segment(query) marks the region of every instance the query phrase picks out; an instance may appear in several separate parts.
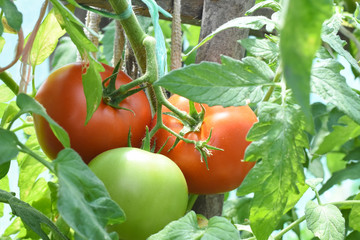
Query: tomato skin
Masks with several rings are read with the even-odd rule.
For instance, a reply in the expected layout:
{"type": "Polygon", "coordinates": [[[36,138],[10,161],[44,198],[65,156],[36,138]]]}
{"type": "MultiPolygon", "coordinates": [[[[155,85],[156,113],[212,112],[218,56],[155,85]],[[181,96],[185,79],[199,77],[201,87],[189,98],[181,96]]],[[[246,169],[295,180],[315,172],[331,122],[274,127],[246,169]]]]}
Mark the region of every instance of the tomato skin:
{"type": "Polygon", "coordinates": [[[131,240],[145,239],[165,227],[168,223],[181,217],[185,214],[187,206],[188,196],[186,181],[181,171],[174,162],[162,155],[148,152],[140,149],[132,148],[119,148],[107,151],[99,155],[88,164],[90,168],[104,184],[113,200],[124,210],[126,217],[126,221],[121,224],[110,226],[109,230],[118,232],[120,239],[131,240]]]}
{"type": "MultiPolygon", "coordinates": [[[[131,126],[132,142],[132,146],[137,147],[141,147],[141,141],[145,133],[145,127],[151,123],[151,115],[150,106],[144,92],[139,92],[127,98],[118,105],[124,108],[131,109],[133,112],[121,109],[116,109],[107,105],[102,101],[90,120],[85,126],[86,112],[86,102],[82,82],[82,67],[81,63],[72,63],[52,72],[40,88],[35,97],[45,108],[49,116],[51,117],[68,132],[70,139],[70,143],[72,148],[77,151],[86,163],[100,153],[113,148],[128,146],[127,142],[129,130],[131,126]]],[[[48,124],[44,118],[38,115],[34,114],[34,124],[40,145],[45,153],[52,159],[56,158],[58,152],[63,148],[52,132],[48,124]]],[[[119,72],[116,81],[116,88],[131,81],[131,79],[123,72],[119,72]]],[[[103,65],[106,70],[100,74],[103,80],[108,77],[113,73],[113,68],[107,65],[103,65]]]]}
{"type": "MultiPolygon", "coordinates": [[[[225,151],[211,150],[211,155],[207,157],[209,170],[206,167],[205,161],[201,161],[201,154],[195,149],[194,145],[180,141],[175,148],[168,152],[176,138],[165,130],[161,129],[156,133],[153,139],[156,143],[156,151],[169,139],[161,153],[173,160],[181,169],[186,179],[190,193],[201,194],[213,194],[225,192],[232,190],[238,187],[255,163],[251,162],[243,162],[245,150],[250,143],[246,140],[246,136],[249,130],[257,120],[256,116],[249,106],[245,106],[224,108],[221,106],[216,106],[210,107],[204,104],[205,112],[204,120],[202,125],[200,131],[187,133],[184,137],[190,139],[198,141],[203,141],[207,139],[212,129],[212,135],[208,145],[214,146],[222,149],[225,151]]],[[[182,123],[178,120],[168,115],[163,115],[163,123],[174,131],[179,132],[183,127],[182,123]]],[[[189,111],[188,99],[175,95],[168,100],[176,107],[184,111],[189,111]]],[[[198,103],[196,107],[199,112],[201,110],[198,103]]],[[[156,124],[156,119],[153,120],[152,126],[156,124]]],[[[163,112],[170,111],[164,107],[163,112]]]]}

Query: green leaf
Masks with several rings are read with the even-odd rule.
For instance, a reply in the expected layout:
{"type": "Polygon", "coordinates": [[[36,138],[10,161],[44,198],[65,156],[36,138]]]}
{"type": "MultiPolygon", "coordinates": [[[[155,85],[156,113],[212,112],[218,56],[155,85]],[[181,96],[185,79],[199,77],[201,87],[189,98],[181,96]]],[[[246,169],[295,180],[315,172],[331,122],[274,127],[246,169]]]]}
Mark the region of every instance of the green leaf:
{"type": "Polygon", "coordinates": [[[72,149],[64,149],[59,153],[57,157],[53,162],[56,174],[59,180],[59,196],[57,205],[60,213],[63,218],[72,229],[82,238],[91,240],[106,239],[112,239],[110,235],[106,232],[105,227],[108,224],[120,223],[124,221],[124,213],[120,208],[110,197],[103,184],[87,166],[82,160],[80,156],[72,149]]]}
{"type": "Polygon", "coordinates": [[[249,57],[245,58],[241,61],[236,60],[229,57],[223,56],[221,65],[217,63],[205,62],[188,66],[171,72],[156,82],[155,85],[164,87],[171,92],[181,95],[195,102],[205,103],[210,106],[217,105],[221,105],[225,107],[230,106],[246,105],[248,101],[252,103],[256,103],[262,100],[264,92],[264,87],[271,85],[274,74],[266,63],[253,57],[249,57]]]}
{"type": "Polygon", "coordinates": [[[345,169],[337,171],[338,172],[333,173],[329,180],[322,186],[322,187],[319,191],[319,193],[320,195],[332,187],[337,184],[339,184],[343,181],[349,179],[356,180],[354,179],[359,179],[360,165],[360,163],[350,163],[352,164],[348,164],[345,169]]]}
{"type": "MultiPolygon", "coordinates": [[[[0,35],[0,53],[1,53],[5,44],[5,40],[2,36],[1,38],[1,34],[0,35]]],[[[1,33],[1,29],[0,28],[0,33],[1,33]]],[[[0,24],[1,26],[1,22],[0,24]]]]}
{"type": "Polygon", "coordinates": [[[7,192],[0,189],[0,200],[7,202],[10,206],[14,215],[16,215],[20,217],[24,224],[38,234],[41,238],[45,240],[49,238],[42,228],[42,224],[47,225],[52,231],[57,238],[58,239],[67,239],[57,228],[53,222],[40,212],[31,206],[27,203],[15,198],[12,194],[7,192]]]}
{"type": "MultiPolygon", "coordinates": [[[[349,225],[352,229],[356,231],[360,231],[360,205],[358,204],[354,204],[352,207],[349,217],[349,225]]],[[[360,200],[360,194],[357,194],[354,200],[360,200]]]]}
{"type": "Polygon", "coordinates": [[[314,190],[315,188],[316,190],[316,188],[319,184],[323,182],[323,179],[321,178],[311,178],[313,179],[308,179],[304,182],[309,186],[314,190]]]}
{"type": "MultiPolygon", "coordinates": [[[[55,8],[55,13],[58,20],[60,24],[66,31],[69,35],[71,39],[76,46],[80,54],[85,61],[89,63],[87,67],[86,72],[83,76],[84,93],[85,93],[87,108],[87,112],[86,123],[88,122],[100,103],[102,98],[102,82],[101,77],[99,72],[104,70],[101,64],[95,60],[90,52],[97,52],[97,48],[86,36],[82,28],[85,27],[82,22],[75,17],[73,13],[57,0],[51,0],[55,8]]],[[[90,29],[88,29],[91,33],[97,35],[90,29]]]]}
{"type": "Polygon", "coordinates": [[[12,121],[14,117],[18,114],[19,110],[19,108],[17,106],[15,101],[11,102],[7,105],[6,109],[5,109],[1,119],[0,127],[6,128],[5,127],[6,125],[12,121]]]}
{"type": "Polygon", "coordinates": [[[258,116],[259,122],[254,125],[248,134],[247,139],[252,142],[245,151],[245,161],[252,161],[260,160],[252,169],[248,174],[238,189],[238,195],[242,196],[254,192],[254,197],[250,212],[250,225],[257,239],[267,239],[272,232],[277,226],[285,210],[292,208],[305,191],[304,182],[304,173],[302,164],[305,160],[304,148],[308,146],[308,142],[307,137],[304,132],[304,118],[299,106],[289,102],[281,105],[265,102],[259,106],[258,116]]]}
{"type": "Polygon", "coordinates": [[[360,105],[359,96],[347,85],[346,80],[339,72],[343,69],[342,65],[335,60],[328,59],[326,60],[320,60],[314,63],[312,70],[312,74],[311,87],[313,92],[317,94],[327,102],[331,103],[336,106],[340,110],[346,114],[359,124],[360,124],[360,105]]]}
{"type": "MultiPolygon", "coordinates": [[[[24,153],[20,153],[17,158],[19,167],[19,174],[18,185],[20,193],[20,199],[32,205],[32,201],[31,201],[29,196],[31,195],[39,197],[46,193],[41,187],[39,191],[34,189],[37,180],[39,180],[39,175],[48,169],[41,163],[29,155],[24,153]]],[[[39,144],[37,140],[35,133],[34,135],[30,136],[28,140],[26,141],[25,145],[30,149],[40,156],[44,158],[44,154],[39,149],[39,144]]],[[[47,185],[47,183],[44,184],[47,185]]]]}
{"type": "Polygon", "coordinates": [[[323,205],[319,205],[313,201],[309,201],[305,207],[305,214],[306,218],[307,226],[314,234],[317,237],[321,240],[326,240],[330,239],[337,240],[343,240],[345,237],[345,220],[342,216],[341,212],[336,206],[329,204],[323,205]]]}
{"type": "Polygon", "coordinates": [[[0,87],[0,103],[4,102],[8,102],[9,101],[15,97],[15,95],[5,84],[1,84],[0,87]]]}
{"type": "Polygon", "coordinates": [[[40,26],[35,38],[31,52],[30,57],[30,62],[33,66],[41,64],[42,62],[50,56],[55,49],[58,43],[58,39],[66,33],[66,31],[62,29],[57,20],[53,10],[51,10],[46,17],[40,26]]]}
{"type": "Polygon", "coordinates": [[[21,110],[22,113],[26,113],[29,112],[34,113],[40,115],[46,119],[50,125],[51,128],[54,133],[54,134],[62,144],[65,147],[70,147],[70,140],[68,135],[66,131],[59,125],[49,116],[48,116],[44,107],[40,104],[33,98],[24,93],[20,93],[17,97],[16,103],[21,110]]]}
{"type": "Polygon", "coordinates": [[[346,163],[347,163],[344,159],[344,158],[346,155],[345,153],[337,152],[331,152],[326,154],[327,166],[331,174],[332,173],[343,169],[346,167],[346,163]]]}
{"type": "Polygon", "coordinates": [[[164,229],[157,233],[149,237],[148,240],[179,240],[208,239],[230,239],[235,240],[240,238],[239,234],[236,228],[225,218],[216,216],[210,219],[207,227],[199,227],[197,220],[197,217],[194,211],[191,211],[183,217],[176,221],[174,221],[167,225],[164,229]]]}
{"type": "Polygon", "coordinates": [[[245,17],[241,17],[231,20],[217,28],[217,29],[210,34],[205,37],[201,42],[190,51],[187,53],[187,57],[188,56],[194,51],[200,47],[215,36],[218,33],[222,31],[227,29],[237,27],[235,28],[246,29],[259,30],[266,25],[268,30],[271,31],[277,26],[276,22],[273,21],[263,16],[247,16],[245,17]]]}
{"type": "Polygon", "coordinates": [[[17,31],[19,31],[20,30],[23,18],[22,13],[18,11],[18,10],[15,4],[10,0],[0,0],[0,7],[4,13],[6,19],[9,26],[17,31]]]}
{"type": "Polygon", "coordinates": [[[60,38],[59,44],[56,48],[54,52],[52,63],[52,66],[54,70],[59,68],[67,64],[75,62],[77,57],[77,49],[75,45],[68,36],[67,36],[60,38]]]}
{"type": "Polygon", "coordinates": [[[339,119],[338,124],[340,125],[333,126],[333,131],[326,135],[323,140],[317,147],[317,149],[314,149],[315,153],[320,155],[325,154],[331,151],[336,150],[341,146],[351,139],[352,139],[360,135],[360,125],[351,120],[348,116],[344,116],[339,119]]]}
{"type": "Polygon", "coordinates": [[[16,135],[13,132],[0,128],[0,165],[2,165],[9,162],[14,158],[16,157],[19,151],[17,146],[18,144],[18,139],[16,135]]]}
{"type": "Polygon", "coordinates": [[[280,48],[283,65],[284,76],[287,84],[293,92],[295,100],[302,108],[309,122],[311,117],[310,108],[310,76],[312,63],[316,53],[320,46],[321,42],[320,36],[322,24],[327,18],[331,17],[332,7],[332,0],[316,0],[318,1],[308,0],[301,1],[295,0],[287,0],[288,7],[285,13],[284,25],[280,35],[280,48]]]}
{"type": "Polygon", "coordinates": [[[278,57],[279,53],[279,48],[277,44],[267,39],[258,39],[249,38],[240,40],[239,39],[239,43],[251,54],[257,57],[263,58],[263,59],[271,61],[275,60],[278,57]]]}
{"type": "Polygon", "coordinates": [[[115,31],[115,21],[113,21],[110,23],[103,29],[104,33],[100,41],[102,43],[103,47],[103,53],[107,62],[111,63],[111,62],[113,58],[114,45],[115,31]]]}
{"type": "MultiPolygon", "coordinates": [[[[9,180],[8,176],[6,176],[0,179],[0,189],[4,190],[5,191],[9,191],[9,180]]],[[[0,217],[1,219],[4,215],[4,203],[0,202],[0,217]]],[[[1,165],[0,167],[0,172],[1,170],[1,165]]]]}
{"type": "Polygon", "coordinates": [[[350,52],[344,49],[344,46],[346,42],[342,40],[338,34],[340,28],[343,20],[342,19],[342,15],[339,14],[335,14],[328,20],[324,22],[322,31],[321,36],[322,40],[326,43],[340,55],[344,57],[359,74],[360,72],[360,68],[357,61],[350,53],[350,52]]]}
{"type": "Polygon", "coordinates": [[[281,4],[273,0],[268,0],[260,2],[254,6],[246,12],[246,15],[250,15],[256,11],[257,10],[261,8],[270,8],[275,11],[279,11],[281,8],[281,4]]]}
{"type": "Polygon", "coordinates": [[[231,220],[232,223],[237,224],[243,224],[248,223],[248,219],[250,214],[250,208],[252,199],[250,198],[245,197],[241,197],[239,198],[233,199],[225,201],[224,204],[223,209],[222,216],[227,218],[227,219],[231,220]]]}
{"type": "Polygon", "coordinates": [[[10,168],[11,161],[7,161],[9,162],[6,162],[2,164],[0,164],[0,180],[4,178],[7,174],[10,168]]]}

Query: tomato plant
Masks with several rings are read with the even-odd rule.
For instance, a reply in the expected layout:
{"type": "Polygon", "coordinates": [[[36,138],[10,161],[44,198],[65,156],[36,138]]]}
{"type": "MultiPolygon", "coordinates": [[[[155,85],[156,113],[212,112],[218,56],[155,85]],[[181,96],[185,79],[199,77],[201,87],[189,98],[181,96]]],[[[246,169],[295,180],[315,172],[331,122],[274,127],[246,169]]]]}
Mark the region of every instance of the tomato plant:
{"type": "MultiPolygon", "coordinates": [[[[167,142],[161,153],[167,156],[175,162],[184,173],[189,188],[189,192],[200,194],[211,194],[225,192],[232,190],[239,186],[249,171],[254,166],[254,162],[244,162],[244,153],[246,148],[250,142],[246,141],[246,136],[249,130],[257,120],[256,116],[249,106],[244,106],[223,108],[225,107],[217,106],[210,107],[204,104],[205,113],[202,125],[198,131],[187,133],[184,137],[198,141],[205,141],[212,131],[211,139],[208,144],[223,150],[213,150],[207,158],[208,169],[204,160],[198,150],[192,144],[181,141],[172,149],[171,149],[176,139],[177,138],[164,129],[160,129],[154,136],[154,140],[158,149],[167,142]]],[[[176,132],[180,132],[184,126],[178,119],[168,115],[163,115],[163,123],[176,132]]],[[[189,100],[178,95],[174,95],[168,100],[176,107],[184,111],[189,111],[189,100]]],[[[201,110],[200,105],[197,103],[197,111],[201,110]]],[[[170,111],[164,107],[163,112],[170,111]]]]}
{"type": "MultiPolygon", "coordinates": [[[[35,99],[39,101],[45,108],[48,114],[66,130],[70,137],[71,147],[77,151],[86,163],[99,154],[107,150],[115,148],[128,146],[128,135],[131,128],[131,144],[136,147],[141,147],[141,141],[145,133],[145,127],[150,124],[151,114],[148,101],[144,92],[139,92],[124,99],[118,106],[125,109],[116,109],[106,104],[102,101],[90,121],[85,126],[86,110],[86,102],[83,89],[82,76],[83,69],[81,64],[75,63],[63,67],[53,72],[47,79],[36,94],[35,99]]],[[[62,148],[45,119],[38,115],[34,114],[34,122],[36,131],[40,145],[46,154],[51,158],[55,158],[57,154],[62,148]]],[[[116,83],[116,87],[130,82],[131,80],[124,72],[120,71],[117,76],[116,83]]],[[[108,77],[113,73],[113,68],[107,65],[103,65],[105,69],[101,74],[102,80],[108,77]]]]}
{"type": "Polygon", "coordinates": [[[130,240],[145,239],[152,234],[157,232],[170,222],[183,216],[186,210],[188,198],[186,181],[180,169],[169,159],[162,155],[135,148],[120,148],[107,151],[94,158],[89,164],[90,168],[105,185],[112,199],[118,203],[124,211],[126,216],[126,221],[122,224],[111,226],[110,230],[116,230],[121,238],[130,240]]]}

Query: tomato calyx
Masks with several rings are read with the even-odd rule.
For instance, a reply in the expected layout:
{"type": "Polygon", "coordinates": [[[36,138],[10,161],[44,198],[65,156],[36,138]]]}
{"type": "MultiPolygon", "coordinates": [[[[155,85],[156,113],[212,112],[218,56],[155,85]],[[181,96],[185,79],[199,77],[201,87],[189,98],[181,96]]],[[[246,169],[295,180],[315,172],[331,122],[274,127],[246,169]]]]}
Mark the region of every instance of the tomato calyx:
{"type": "Polygon", "coordinates": [[[118,109],[122,109],[131,111],[130,109],[122,108],[124,107],[119,107],[119,103],[128,97],[138,92],[142,91],[145,87],[138,87],[137,86],[141,84],[136,80],[129,83],[121,86],[117,89],[116,88],[115,84],[118,73],[119,73],[120,61],[119,62],[115,67],[113,71],[112,75],[105,79],[102,84],[103,90],[103,100],[106,104],[110,106],[118,109]],[[135,87],[136,87],[138,88],[132,89],[135,87]]]}
{"type": "Polygon", "coordinates": [[[211,128],[209,135],[209,137],[204,141],[197,141],[195,144],[195,148],[200,152],[201,156],[201,161],[204,161],[206,165],[207,170],[209,170],[208,164],[207,157],[212,155],[212,152],[209,150],[216,150],[223,151],[223,149],[215,147],[215,146],[208,145],[209,142],[211,138],[212,134],[212,130],[211,128]]]}

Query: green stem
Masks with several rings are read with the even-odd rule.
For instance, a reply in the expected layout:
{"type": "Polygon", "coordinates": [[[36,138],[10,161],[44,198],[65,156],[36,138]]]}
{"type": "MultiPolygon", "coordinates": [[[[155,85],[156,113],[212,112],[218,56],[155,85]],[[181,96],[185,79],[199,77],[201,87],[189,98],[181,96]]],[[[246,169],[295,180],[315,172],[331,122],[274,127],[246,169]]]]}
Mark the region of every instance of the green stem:
{"type": "Polygon", "coordinates": [[[187,122],[192,126],[193,126],[197,125],[197,121],[184,111],[180,110],[170,103],[166,98],[161,88],[156,86],[155,85],[154,89],[156,96],[157,100],[159,101],[161,105],[163,105],[168,108],[168,109],[174,113],[181,119],[187,122]]]}
{"type": "MultiPolygon", "coordinates": [[[[143,45],[143,41],[147,35],[145,33],[141,27],[133,11],[131,15],[128,19],[119,20],[123,27],[127,37],[132,47],[136,57],[138,63],[142,71],[145,72],[146,68],[146,53],[145,49],[143,45]]],[[[127,10],[129,3],[125,0],[109,0],[109,2],[116,13],[120,14],[127,10]]]]}
{"type": "Polygon", "coordinates": [[[360,200],[345,200],[347,201],[343,201],[333,202],[329,204],[337,205],[352,204],[360,204],[360,200]]]}
{"type": "MultiPolygon", "coordinates": [[[[273,82],[276,83],[280,81],[282,74],[282,70],[281,63],[277,69],[276,73],[274,77],[273,82]]],[[[276,86],[274,85],[272,85],[267,92],[263,100],[264,101],[268,101],[270,98],[276,86]]]]}
{"type": "Polygon", "coordinates": [[[47,161],[30,149],[25,145],[20,142],[18,142],[18,145],[22,148],[19,150],[29,155],[40,162],[41,163],[45,166],[52,172],[54,173],[55,171],[54,166],[51,164],[52,163],[47,161]]]}
{"type": "Polygon", "coordinates": [[[280,231],[279,233],[274,236],[274,239],[276,240],[281,239],[281,238],[285,233],[289,231],[293,228],[298,225],[306,219],[305,215],[303,216],[290,224],[285,228],[280,231]]]}
{"type": "Polygon", "coordinates": [[[9,88],[15,95],[17,95],[19,91],[19,87],[17,83],[13,80],[7,72],[1,72],[0,74],[0,78],[9,88]]]}
{"type": "Polygon", "coordinates": [[[195,203],[199,195],[197,194],[189,194],[188,201],[187,209],[186,212],[189,212],[193,207],[193,206],[195,203]]]}
{"type": "Polygon", "coordinates": [[[11,130],[11,131],[16,132],[20,130],[24,129],[28,127],[32,127],[35,125],[32,123],[26,123],[18,127],[11,130]]]}

